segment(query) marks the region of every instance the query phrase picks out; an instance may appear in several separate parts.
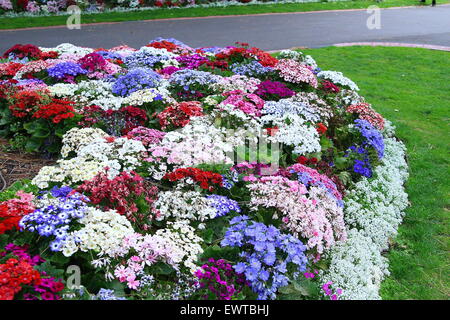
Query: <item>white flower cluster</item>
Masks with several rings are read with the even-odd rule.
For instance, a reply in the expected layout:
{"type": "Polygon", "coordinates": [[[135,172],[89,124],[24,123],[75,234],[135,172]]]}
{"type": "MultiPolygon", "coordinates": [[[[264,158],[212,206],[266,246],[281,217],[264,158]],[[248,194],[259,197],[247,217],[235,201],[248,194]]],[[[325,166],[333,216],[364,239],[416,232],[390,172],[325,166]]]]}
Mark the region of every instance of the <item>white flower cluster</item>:
{"type": "Polygon", "coordinates": [[[317,130],[312,126],[307,125],[304,119],[298,115],[288,113],[281,117],[270,115],[266,115],[260,118],[264,122],[271,122],[273,126],[279,127],[274,136],[268,137],[268,141],[277,142],[294,147],[293,151],[295,154],[302,155],[309,153],[320,152],[321,150],[320,139],[317,130]]]}
{"type": "Polygon", "coordinates": [[[95,140],[103,138],[110,136],[102,130],[97,128],[80,128],[74,127],[65,133],[62,139],[62,144],[61,155],[63,158],[67,158],[71,152],[77,153],[81,148],[90,144],[95,140]]]}
{"type": "Polygon", "coordinates": [[[96,176],[104,167],[103,163],[80,157],[74,157],[76,158],[58,160],[55,166],[46,166],[42,167],[37,175],[32,179],[32,183],[41,189],[45,189],[48,188],[50,183],[58,183],[67,185],[71,185],[82,182],[86,180],[90,180],[96,176]]]}
{"type": "Polygon", "coordinates": [[[74,54],[83,56],[88,54],[94,52],[94,50],[95,49],[76,46],[72,44],[68,43],[62,43],[57,46],[53,48],[48,48],[40,47],[41,50],[45,52],[51,51],[55,51],[59,53],[60,54],[74,54]]]}
{"type": "Polygon", "coordinates": [[[140,163],[143,160],[146,150],[142,142],[124,137],[119,138],[115,138],[114,141],[110,142],[103,138],[94,140],[89,144],[80,148],[77,153],[77,157],[89,159],[103,163],[104,167],[110,168],[108,172],[109,178],[113,178],[118,175],[122,171],[133,171],[140,163]]]}
{"type": "Polygon", "coordinates": [[[183,265],[187,268],[193,273],[199,268],[195,263],[197,260],[199,255],[203,253],[201,244],[204,240],[195,234],[195,229],[188,224],[190,223],[186,220],[180,220],[173,222],[167,222],[167,228],[158,230],[155,234],[156,236],[160,236],[173,242],[179,248],[184,252],[183,265]]]}
{"type": "Polygon", "coordinates": [[[385,155],[381,164],[375,168],[371,179],[363,178],[355,184],[354,188],[350,191],[345,200],[345,218],[348,225],[357,228],[366,236],[370,238],[381,250],[387,249],[389,240],[397,234],[397,229],[401,222],[403,217],[403,210],[408,206],[408,199],[403,187],[404,182],[408,179],[407,165],[404,158],[405,154],[405,148],[403,144],[393,138],[385,138],[385,155]]]}
{"type": "Polygon", "coordinates": [[[322,99],[314,92],[299,92],[294,96],[289,99],[296,103],[302,103],[308,106],[308,112],[316,114],[320,117],[320,121],[327,124],[327,120],[333,116],[333,111],[331,107],[322,99]]]}
{"type": "Polygon", "coordinates": [[[296,101],[290,98],[288,99],[282,99],[278,101],[270,101],[266,102],[262,111],[263,114],[267,114],[276,115],[277,117],[281,117],[286,114],[290,114],[297,115],[301,116],[304,120],[309,121],[316,123],[321,122],[322,120],[323,113],[320,113],[320,110],[312,107],[309,103],[301,101],[296,101]]]}
{"type": "Polygon", "coordinates": [[[364,98],[361,96],[355,91],[354,90],[342,89],[336,96],[335,98],[339,104],[343,104],[345,106],[353,105],[355,104],[359,104],[365,102],[364,98]]]}
{"type": "Polygon", "coordinates": [[[131,224],[125,216],[118,213],[114,210],[102,211],[93,207],[89,207],[88,211],[84,217],[78,221],[84,226],[81,229],[70,233],[64,242],[62,253],[67,257],[72,255],[79,250],[86,252],[92,250],[101,255],[107,255],[113,252],[122,245],[123,239],[135,232],[131,224]]]}
{"type": "Polygon", "coordinates": [[[325,283],[331,280],[334,288],[341,288],[343,292],[339,299],[350,300],[376,300],[381,299],[378,292],[381,282],[385,276],[389,274],[387,268],[388,266],[387,259],[383,257],[378,249],[373,243],[370,238],[365,236],[356,229],[350,229],[347,234],[347,241],[336,245],[332,248],[329,254],[331,259],[329,268],[326,272],[321,274],[321,281],[325,283]]]}
{"type": "MultiPolygon", "coordinates": [[[[385,138],[385,155],[381,165],[375,168],[373,178],[369,179],[365,178],[355,184],[353,189],[349,193],[345,200],[345,208],[344,212],[347,225],[351,227],[347,242],[332,248],[329,254],[331,261],[330,267],[323,276],[322,282],[332,281],[334,287],[340,287],[343,291],[342,299],[381,299],[378,292],[380,284],[384,277],[389,274],[387,261],[380,253],[387,248],[389,240],[396,235],[398,227],[403,217],[403,211],[408,204],[407,195],[404,191],[403,185],[408,176],[407,165],[405,161],[405,146],[394,138],[385,138]]],[[[393,132],[392,127],[388,131],[393,132]]]]}
{"type": "Polygon", "coordinates": [[[163,99],[167,103],[173,103],[176,101],[172,98],[171,98],[169,93],[166,88],[161,87],[157,89],[150,88],[152,89],[144,89],[136,91],[132,93],[128,96],[123,99],[123,105],[141,106],[147,103],[151,103],[158,98],[163,99]]]}
{"type": "Polygon", "coordinates": [[[216,209],[210,206],[207,198],[206,198],[200,193],[196,191],[189,191],[185,192],[177,190],[173,191],[159,192],[157,201],[154,202],[153,207],[156,211],[156,220],[160,221],[172,217],[177,220],[182,219],[203,221],[213,219],[216,215],[216,209]]]}
{"type": "Polygon", "coordinates": [[[336,84],[348,87],[352,90],[359,91],[359,87],[351,80],[348,78],[344,76],[342,72],[332,71],[321,71],[316,75],[320,78],[327,79],[331,81],[336,84]]]}
{"type": "MultiPolygon", "coordinates": [[[[89,144],[82,146],[76,151],[76,157],[69,159],[62,159],[57,161],[56,165],[42,167],[37,175],[33,178],[32,183],[40,188],[47,188],[51,182],[65,183],[71,185],[91,179],[106,167],[108,167],[108,178],[112,179],[123,171],[134,171],[144,158],[146,150],[142,142],[126,138],[116,138],[111,142],[106,141],[103,137],[91,141],[89,144]]],[[[68,146],[66,151],[70,152],[72,149],[68,146]]]]}
{"type": "Polygon", "coordinates": [[[219,93],[227,92],[232,91],[239,90],[248,93],[252,93],[258,89],[258,85],[261,81],[258,79],[252,77],[248,77],[244,75],[234,75],[230,77],[225,77],[221,78],[219,82],[210,85],[211,89],[219,93]]]}
{"type": "Polygon", "coordinates": [[[232,163],[231,159],[229,155],[233,150],[232,144],[227,141],[226,130],[223,128],[217,128],[205,122],[205,117],[192,117],[190,123],[178,131],[172,131],[167,133],[164,137],[161,142],[150,148],[148,161],[155,164],[150,168],[150,172],[155,179],[161,179],[167,168],[166,163],[175,167],[173,168],[194,166],[205,163],[232,163]],[[164,163],[160,163],[161,159],[164,159],[164,163]]]}

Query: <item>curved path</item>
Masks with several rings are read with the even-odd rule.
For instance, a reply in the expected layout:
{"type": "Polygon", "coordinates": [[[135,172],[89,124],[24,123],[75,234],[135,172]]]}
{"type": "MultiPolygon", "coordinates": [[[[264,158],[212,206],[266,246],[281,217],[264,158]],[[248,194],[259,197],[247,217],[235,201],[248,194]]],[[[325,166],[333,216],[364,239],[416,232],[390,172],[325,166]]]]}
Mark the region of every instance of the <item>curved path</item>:
{"type": "Polygon", "coordinates": [[[439,46],[450,46],[450,4],[434,7],[416,7],[381,9],[381,28],[370,30],[365,24],[370,15],[365,10],[351,10],[236,16],[168,19],[82,25],[80,30],[70,30],[65,27],[34,28],[18,30],[0,30],[0,53],[17,43],[32,43],[40,46],[51,47],[64,42],[69,42],[81,46],[110,48],[117,45],[126,44],[137,48],[159,36],[167,38],[173,37],[184,42],[193,47],[233,45],[235,41],[247,42],[264,50],[278,50],[296,46],[317,47],[332,45],[336,43],[363,42],[388,42],[425,44],[439,46]]]}

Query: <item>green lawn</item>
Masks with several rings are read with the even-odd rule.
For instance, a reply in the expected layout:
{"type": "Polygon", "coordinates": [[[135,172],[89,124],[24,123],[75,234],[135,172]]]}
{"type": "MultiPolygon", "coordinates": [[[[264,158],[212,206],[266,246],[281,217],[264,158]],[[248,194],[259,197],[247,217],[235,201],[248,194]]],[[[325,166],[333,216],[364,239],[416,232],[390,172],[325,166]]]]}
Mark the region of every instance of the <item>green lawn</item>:
{"type": "Polygon", "coordinates": [[[414,48],[353,47],[341,48],[327,47],[318,49],[303,50],[314,57],[322,68],[341,71],[360,86],[362,95],[386,118],[392,120],[397,127],[397,135],[407,144],[410,175],[407,187],[411,205],[407,210],[405,219],[389,253],[391,276],[383,283],[381,291],[383,299],[448,299],[450,294],[449,259],[450,245],[449,236],[449,200],[450,186],[449,162],[450,73],[450,53],[414,48]]]}
{"type": "MultiPolygon", "coordinates": [[[[262,5],[232,6],[221,8],[189,8],[167,9],[163,8],[155,10],[124,12],[115,12],[95,14],[83,14],[81,17],[81,23],[115,22],[120,21],[142,20],[168,18],[185,17],[200,17],[222,15],[236,15],[266,13],[293,12],[302,12],[320,10],[355,9],[360,8],[366,8],[371,5],[376,5],[382,8],[390,7],[419,5],[419,0],[385,0],[378,3],[373,0],[359,0],[355,1],[335,2],[299,3],[262,5]]],[[[28,17],[0,18],[0,29],[8,29],[49,26],[65,25],[67,16],[51,16],[47,17],[28,17]]],[[[438,4],[450,3],[450,0],[438,0],[438,4]]],[[[429,0],[428,5],[432,2],[429,0]]]]}

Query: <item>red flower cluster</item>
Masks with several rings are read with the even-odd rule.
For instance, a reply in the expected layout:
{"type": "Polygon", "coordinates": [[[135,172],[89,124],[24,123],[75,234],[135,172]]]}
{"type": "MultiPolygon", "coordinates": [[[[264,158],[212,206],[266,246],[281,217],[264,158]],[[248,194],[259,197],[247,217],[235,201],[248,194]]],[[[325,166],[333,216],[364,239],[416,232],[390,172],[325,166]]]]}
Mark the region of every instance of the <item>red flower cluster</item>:
{"type": "Polygon", "coordinates": [[[331,93],[338,93],[340,92],[340,88],[330,81],[328,80],[323,80],[321,84],[321,89],[326,92],[331,93]]]}
{"type": "Polygon", "coordinates": [[[16,294],[22,290],[22,285],[37,285],[40,283],[41,277],[40,273],[36,270],[34,270],[32,265],[28,262],[24,260],[18,260],[14,258],[10,258],[4,264],[0,264],[0,300],[13,300],[15,294],[16,294]]]}
{"type": "Polygon", "coordinates": [[[40,59],[42,54],[42,52],[37,46],[30,44],[20,45],[22,44],[16,44],[5,52],[3,56],[5,58],[7,58],[12,52],[16,57],[20,58],[24,58],[27,57],[30,59],[40,59]]]}
{"type": "Polygon", "coordinates": [[[0,234],[13,229],[19,229],[18,223],[22,217],[34,211],[35,209],[31,201],[34,195],[25,193],[19,191],[16,195],[20,197],[19,199],[15,198],[0,203],[0,234]]]}
{"type": "Polygon", "coordinates": [[[327,130],[328,129],[323,123],[319,123],[318,122],[317,127],[316,129],[319,134],[320,135],[324,134],[327,130]]]}
{"type": "Polygon", "coordinates": [[[318,159],[314,157],[308,159],[308,158],[304,156],[300,156],[296,159],[297,163],[304,165],[308,164],[312,165],[316,164],[318,161],[318,159]]]}
{"type": "Polygon", "coordinates": [[[17,72],[21,68],[23,67],[23,64],[14,62],[7,62],[9,63],[4,63],[0,64],[0,79],[5,79],[14,77],[17,72]]]}
{"type": "Polygon", "coordinates": [[[162,130],[164,130],[171,125],[175,127],[183,127],[189,123],[191,117],[198,116],[203,116],[203,110],[199,101],[186,101],[188,102],[183,102],[166,107],[163,111],[156,115],[162,130]]]}
{"type": "Polygon", "coordinates": [[[88,70],[89,72],[93,72],[97,70],[101,70],[105,66],[107,62],[106,61],[100,54],[94,52],[89,54],[88,54],[78,60],[78,62],[82,68],[88,70]]]}
{"type": "Polygon", "coordinates": [[[11,103],[9,108],[14,116],[17,117],[22,118],[27,116],[35,111],[37,106],[42,104],[46,97],[42,93],[35,91],[29,91],[25,90],[17,92],[10,97],[11,103]]]}
{"type": "MultiPolygon", "coordinates": [[[[112,180],[108,179],[107,172],[108,168],[105,172],[98,173],[91,181],[85,181],[82,185],[78,187],[76,191],[81,192],[87,195],[93,204],[105,210],[114,209],[121,214],[125,214],[130,221],[136,223],[143,222],[146,217],[144,214],[138,214],[139,210],[135,202],[138,198],[143,197],[149,206],[154,200],[154,198],[158,191],[157,187],[153,186],[149,188],[145,187],[143,178],[134,172],[122,172],[112,180]]],[[[143,229],[147,228],[144,222],[143,229]]]]}
{"type": "Polygon", "coordinates": [[[278,60],[269,54],[270,53],[265,52],[258,48],[254,47],[248,48],[248,43],[243,43],[237,42],[235,43],[243,47],[238,47],[232,48],[225,52],[220,52],[214,56],[219,60],[225,60],[231,63],[238,62],[242,62],[243,59],[250,58],[257,58],[259,63],[266,67],[273,67],[277,64],[278,60]]]}
{"type": "Polygon", "coordinates": [[[206,171],[196,168],[189,167],[187,168],[180,168],[170,173],[167,173],[162,179],[167,179],[172,182],[188,178],[192,179],[194,182],[199,183],[201,188],[206,190],[213,191],[214,189],[214,184],[219,186],[223,186],[223,179],[222,175],[210,171],[206,171]]]}
{"type": "Polygon", "coordinates": [[[33,115],[34,118],[39,118],[48,119],[52,121],[52,122],[56,124],[67,118],[73,118],[75,115],[74,103],[72,101],[60,99],[52,99],[52,102],[48,104],[40,106],[39,108],[33,115]]]}
{"type": "Polygon", "coordinates": [[[347,107],[346,111],[350,113],[357,113],[360,119],[365,120],[372,124],[375,127],[381,131],[384,127],[384,118],[378,113],[372,109],[370,104],[366,103],[359,103],[361,104],[351,105],[347,107]]]}
{"type": "Polygon", "coordinates": [[[170,52],[172,52],[178,49],[178,46],[175,44],[171,42],[164,40],[160,41],[154,42],[145,46],[150,47],[151,47],[159,49],[165,49],[170,52]]]}

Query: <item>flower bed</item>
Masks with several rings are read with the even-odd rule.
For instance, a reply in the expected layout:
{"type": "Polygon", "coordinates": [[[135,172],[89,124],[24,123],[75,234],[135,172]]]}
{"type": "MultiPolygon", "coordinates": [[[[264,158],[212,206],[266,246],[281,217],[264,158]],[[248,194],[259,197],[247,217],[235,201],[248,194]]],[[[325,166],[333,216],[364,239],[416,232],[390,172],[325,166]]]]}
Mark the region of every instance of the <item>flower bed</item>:
{"type": "Polygon", "coordinates": [[[0,134],[18,148],[58,158],[56,165],[43,167],[31,181],[19,181],[0,195],[0,267],[0,299],[379,299],[379,285],[388,272],[388,261],[382,256],[402,219],[408,201],[403,185],[408,176],[404,145],[395,138],[394,127],[371,107],[358,93],[359,87],[340,72],[320,70],[312,57],[293,51],[281,51],[276,58],[261,50],[241,43],[228,47],[192,48],[174,39],[156,39],[138,50],[126,46],[92,49],[63,44],[53,48],[39,48],[32,45],[16,45],[6,52],[0,67],[0,134]],[[82,290],[77,289],[65,274],[69,266],[78,266],[82,290]],[[27,274],[17,279],[18,268],[27,274]]]}
{"type": "MultiPolygon", "coordinates": [[[[214,7],[220,7],[250,5],[259,5],[281,3],[299,3],[320,2],[320,0],[223,0],[49,0],[0,0],[0,13],[9,16],[33,16],[66,15],[74,12],[67,12],[69,7],[75,5],[85,14],[92,14],[104,12],[114,12],[152,10],[156,10],[160,8],[167,8],[171,9],[201,7],[201,8],[214,7]]],[[[331,0],[334,1],[350,1],[348,0],[331,0]]]]}

